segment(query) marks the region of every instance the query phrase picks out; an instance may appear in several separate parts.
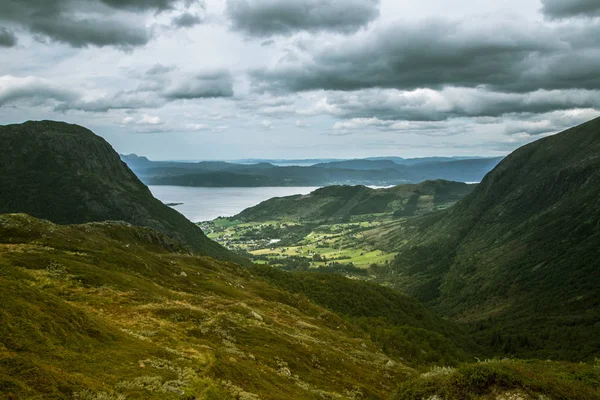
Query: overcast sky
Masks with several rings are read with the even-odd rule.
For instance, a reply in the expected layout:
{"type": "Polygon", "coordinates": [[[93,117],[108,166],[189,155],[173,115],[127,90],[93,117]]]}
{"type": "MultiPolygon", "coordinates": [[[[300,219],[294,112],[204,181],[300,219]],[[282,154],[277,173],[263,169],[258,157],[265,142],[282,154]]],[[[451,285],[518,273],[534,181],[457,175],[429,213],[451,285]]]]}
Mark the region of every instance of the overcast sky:
{"type": "Polygon", "coordinates": [[[0,0],[0,125],[47,118],[81,124],[106,138],[121,153],[136,153],[153,159],[340,158],[388,155],[411,157],[438,155],[503,155],[526,143],[600,115],[600,0],[272,0],[0,0]]]}

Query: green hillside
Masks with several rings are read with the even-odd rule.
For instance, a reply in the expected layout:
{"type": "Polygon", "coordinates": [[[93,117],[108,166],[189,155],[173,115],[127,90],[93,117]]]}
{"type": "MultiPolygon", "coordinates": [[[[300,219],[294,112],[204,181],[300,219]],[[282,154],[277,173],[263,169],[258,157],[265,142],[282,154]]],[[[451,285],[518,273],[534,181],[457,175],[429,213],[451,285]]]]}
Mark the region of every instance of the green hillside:
{"type": "Polygon", "coordinates": [[[280,290],[252,277],[249,271],[236,265],[187,254],[171,240],[150,229],[110,223],[59,226],[24,215],[0,215],[0,392],[3,398],[84,399],[172,399],[191,398],[224,399],[235,398],[262,399],[338,397],[356,389],[371,398],[385,398],[392,393],[397,381],[405,380],[412,370],[397,359],[385,355],[361,329],[347,322],[340,316],[313,304],[304,297],[280,290]]]}
{"type": "Polygon", "coordinates": [[[235,264],[188,254],[178,243],[151,229],[116,223],[94,223],[82,225],[57,225],[20,214],[0,216],[0,397],[7,399],[75,399],[100,400],[151,399],[390,399],[419,399],[441,393],[448,399],[487,398],[489,393],[523,393],[549,396],[553,399],[595,399],[600,389],[600,369],[593,364],[576,364],[510,361],[463,364],[473,357],[449,342],[454,339],[460,345],[473,345],[458,327],[432,315],[419,303],[381,287],[335,276],[287,273],[262,268],[246,269],[235,264]],[[441,362],[455,367],[426,367],[441,362]]]}
{"type": "Polygon", "coordinates": [[[597,357],[600,346],[600,219],[600,118],[561,133],[536,141],[517,150],[506,158],[464,199],[451,208],[439,213],[398,223],[394,229],[371,233],[371,241],[399,253],[387,277],[406,292],[428,303],[447,316],[472,323],[478,327],[476,335],[486,339],[497,352],[527,357],[581,359],[597,357]]]}
{"type": "Polygon", "coordinates": [[[89,130],[80,126],[50,121],[30,122],[24,124],[0,126],[0,140],[2,147],[0,154],[0,213],[25,213],[62,224],[117,220],[125,221],[135,225],[151,227],[171,236],[185,245],[189,250],[223,259],[243,260],[207,238],[200,229],[180,214],[153,197],[149,190],[131,171],[107,142],[89,130]]]}
{"type": "MultiPolygon", "coordinates": [[[[448,341],[447,337],[462,335],[458,329],[433,316],[413,299],[398,295],[387,300],[384,309],[379,309],[378,302],[386,297],[358,296],[365,289],[362,284],[335,275],[330,279],[347,292],[358,294],[345,298],[343,307],[298,289],[306,284],[326,295],[326,288],[311,284],[299,275],[291,274],[278,278],[258,269],[248,270],[233,264],[187,254],[177,243],[153,230],[112,223],[60,226],[22,214],[0,216],[0,392],[12,398],[72,398],[70,393],[111,393],[115,400],[120,395],[130,398],[237,398],[231,393],[254,393],[262,399],[339,397],[348,398],[348,392],[357,391],[370,398],[385,398],[393,392],[397,383],[413,375],[412,366],[421,365],[426,358],[452,364],[471,357],[448,341]],[[360,326],[361,318],[373,322],[382,317],[381,335],[394,329],[419,337],[412,342],[388,343],[384,353],[381,349],[383,338],[360,326]],[[269,284],[254,274],[268,277],[269,284]]],[[[369,291],[375,293],[387,290],[374,285],[369,291]]]]}
{"type": "Polygon", "coordinates": [[[384,189],[373,189],[363,186],[330,186],[319,189],[307,195],[298,195],[271,199],[245,210],[231,219],[235,220],[256,222],[278,220],[339,221],[348,220],[353,216],[371,214],[392,213],[396,216],[412,216],[421,214],[451,205],[469,193],[475,185],[468,185],[463,183],[438,180],[425,182],[418,184],[407,184],[384,189]]]}

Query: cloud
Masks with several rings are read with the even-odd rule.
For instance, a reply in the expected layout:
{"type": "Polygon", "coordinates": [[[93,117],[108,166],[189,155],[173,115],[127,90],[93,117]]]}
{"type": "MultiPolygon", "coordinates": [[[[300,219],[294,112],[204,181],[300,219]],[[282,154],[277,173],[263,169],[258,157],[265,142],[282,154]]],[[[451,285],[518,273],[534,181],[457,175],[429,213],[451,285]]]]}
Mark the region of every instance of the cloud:
{"type": "Polygon", "coordinates": [[[89,45],[104,46],[116,45],[125,47],[145,45],[151,38],[150,32],[144,28],[140,27],[130,26],[128,23],[115,20],[87,19],[76,19],[64,18],[60,20],[38,18],[40,19],[33,20],[29,27],[32,32],[42,34],[50,38],[55,41],[65,43],[75,47],[85,47],[89,45]]]}
{"type": "Polygon", "coordinates": [[[173,76],[177,68],[160,64],[156,64],[137,77],[141,80],[136,89],[130,90],[122,90],[96,98],[85,98],[81,96],[64,101],[55,106],[55,111],[77,110],[87,112],[105,113],[111,110],[123,110],[156,109],[178,100],[184,100],[218,98],[228,98],[233,96],[233,81],[230,73],[226,70],[220,70],[192,75],[188,73],[180,73],[176,76],[173,76]]]}
{"type": "Polygon", "coordinates": [[[318,32],[323,31],[349,33],[356,31],[378,17],[379,13],[379,0],[297,0],[293,1],[285,0],[227,0],[227,6],[226,11],[232,21],[233,29],[244,33],[250,36],[263,37],[274,35],[290,35],[300,31],[318,32]]]}
{"type": "Polygon", "coordinates": [[[392,88],[402,90],[412,90],[421,88],[438,89],[451,86],[476,88],[482,86],[496,91],[525,92],[543,89],[600,88],[600,77],[597,73],[600,63],[600,43],[583,43],[584,35],[596,32],[596,27],[590,26],[573,36],[572,30],[567,31],[540,24],[534,24],[516,19],[495,20],[483,18],[455,21],[438,19],[411,23],[399,23],[358,34],[350,38],[319,42],[315,41],[294,50],[293,56],[285,55],[280,62],[270,67],[249,71],[254,91],[274,93],[325,90],[349,91],[370,88],[392,88]]]}
{"type": "Polygon", "coordinates": [[[164,101],[155,92],[139,91],[134,90],[132,91],[120,91],[115,94],[94,99],[86,100],[79,98],[73,101],[68,101],[60,104],[55,108],[57,111],[78,110],[88,112],[107,112],[110,110],[129,110],[149,108],[157,108],[164,105],[164,101]]]}
{"type": "Polygon", "coordinates": [[[225,70],[220,70],[209,73],[199,74],[190,78],[180,78],[179,81],[169,87],[164,93],[164,97],[169,100],[186,99],[214,98],[223,97],[232,97],[234,93],[233,90],[233,82],[231,74],[225,70]]]}
{"type": "Polygon", "coordinates": [[[127,116],[123,118],[122,123],[124,125],[134,125],[151,126],[164,125],[160,117],[146,114],[143,114],[140,118],[136,119],[131,116],[127,116]]]}
{"type": "Polygon", "coordinates": [[[195,123],[188,123],[190,124],[186,124],[186,128],[191,131],[203,131],[211,129],[209,128],[211,127],[207,124],[195,123]]]}
{"type": "Polygon", "coordinates": [[[260,127],[266,130],[270,130],[274,129],[274,125],[273,125],[272,121],[268,120],[262,120],[260,123],[260,127]]]}
{"type": "Polygon", "coordinates": [[[182,8],[187,8],[198,2],[190,0],[88,0],[84,1],[70,0],[54,0],[50,1],[36,0],[5,0],[0,7],[0,21],[10,26],[28,31],[41,41],[51,41],[64,43],[74,47],[99,46],[114,46],[128,48],[145,45],[152,38],[152,34],[147,25],[150,18],[157,13],[182,8]]]}
{"type": "Polygon", "coordinates": [[[25,102],[38,104],[53,101],[65,102],[72,101],[78,97],[78,93],[51,82],[45,79],[34,77],[18,77],[6,75],[0,77],[0,106],[3,106],[20,102],[25,102]]]}
{"type": "Polygon", "coordinates": [[[552,19],[560,19],[576,17],[595,17],[600,16],[600,2],[597,0],[542,0],[543,7],[542,8],[542,12],[548,17],[552,19]]]}
{"type": "Polygon", "coordinates": [[[349,92],[327,92],[315,101],[313,106],[300,112],[301,114],[312,115],[327,114],[347,119],[376,117],[381,120],[432,121],[439,121],[464,117],[498,117],[513,113],[528,114],[541,114],[553,111],[588,108],[600,109],[600,91],[590,90],[543,90],[527,93],[516,93],[494,92],[479,88],[458,88],[452,87],[439,90],[427,89],[418,89],[410,91],[372,89],[349,92]]]}
{"type": "Polygon", "coordinates": [[[188,12],[183,13],[172,19],[172,26],[180,28],[188,28],[203,23],[203,18],[199,15],[188,12]]]}
{"type": "Polygon", "coordinates": [[[160,64],[156,64],[146,71],[145,75],[148,76],[159,76],[164,75],[170,72],[175,70],[177,68],[174,66],[166,66],[162,64],[158,63],[160,64]]]}
{"type": "MultiPolygon", "coordinates": [[[[101,0],[101,2],[114,8],[136,10],[151,10],[162,11],[174,9],[178,3],[181,3],[181,0],[101,0]]],[[[192,4],[199,2],[196,0],[186,0],[184,4],[188,7],[192,4]]]]}
{"type": "Polygon", "coordinates": [[[305,121],[298,120],[295,122],[295,126],[299,128],[309,128],[313,126],[309,123],[305,121]]]}
{"type": "Polygon", "coordinates": [[[156,116],[152,116],[150,115],[144,114],[140,120],[138,122],[139,124],[146,125],[158,125],[162,124],[160,117],[156,116]]]}
{"type": "Polygon", "coordinates": [[[584,122],[598,117],[599,111],[592,109],[577,109],[579,110],[558,111],[536,116],[526,119],[516,119],[507,121],[504,125],[504,133],[508,135],[513,135],[526,134],[532,136],[545,135],[559,132],[571,127],[576,126],[584,122]]]}
{"type": "Polygon", "coordinates": [[[8,29],[1,27],[0,28],[0,47],[12,47],[16,45],[17,43],[17,39],[13,32],[8,30],[8,29]]]}

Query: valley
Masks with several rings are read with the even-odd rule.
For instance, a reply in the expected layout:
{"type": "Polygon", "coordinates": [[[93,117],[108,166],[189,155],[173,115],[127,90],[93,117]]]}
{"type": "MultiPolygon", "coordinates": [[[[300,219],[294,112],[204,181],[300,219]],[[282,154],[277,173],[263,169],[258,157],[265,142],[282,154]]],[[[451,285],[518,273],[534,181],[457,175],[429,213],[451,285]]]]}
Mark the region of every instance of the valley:
{"type": "Polygon", "coordinates": [[[600,0],[415,1],[367,0],[0,0],[0,400],[600,400],[600,0]]]}
{"type": "Polygon", "coordinates": [[[393,260],[395,253],[382,251],[366,243],[363,239],[364,232],[386,226],[392,220],[382,217],[378,220],[371,221],[340,223],[329,225],[322,225],[312,222],[305,223],[272,221],[245,223],[224,218],[204,223],[200,225],[210,238],[238,253],[247,255],[254,263],[265,264],[291,270],[305,270],[311,268],[322,268],[330,272],[334,270],[362,273],[367,273],[368,268],[374,265],[387,265],[393,260]]]}
{"type": "Polygon", "coordinates": [[[0,393],[7,399],[123,400],[130,399],[395,399],[526,399],[591,400],[600,397],[600,368],[598,364],[597,243],[597,144],[598,120],[514,151],[478,184],[436,180],[378,189],[357,185],[322,187],[307,193],[268,199],[233,216],[195,224],[154,197],[107,143],[82,127],[47,121],[0,127],[0,136],[11,151],[4,153],[0,209],[0,393]],[[569,157],[553,168],[541,169],[557,149],[568,149],[569,157]],[[31,152],[45,156],[45,170],[29,165],[31,152]]]}
{"type": "Polygon", "coordinates": [[[475,185],[439,180],[413,184],[407,184],[385,189],[372,189],[362,186],[334,186],[318,189],[306,195],[298,195],[270,199],[229,218],[220,218],[199,224],[204,232],[212,239],[233,251],[251,258],[253,262],[279,267],[289,270],[303,270],[314,268],[324,272],[346,272],[369,276],[369,268],[382,268],[390,265],[396,254],[393,250],[383,250],[366,240],[378,232],[383,231],[408,218],[443,210],[451,206],[474,189],[475,185]]]}

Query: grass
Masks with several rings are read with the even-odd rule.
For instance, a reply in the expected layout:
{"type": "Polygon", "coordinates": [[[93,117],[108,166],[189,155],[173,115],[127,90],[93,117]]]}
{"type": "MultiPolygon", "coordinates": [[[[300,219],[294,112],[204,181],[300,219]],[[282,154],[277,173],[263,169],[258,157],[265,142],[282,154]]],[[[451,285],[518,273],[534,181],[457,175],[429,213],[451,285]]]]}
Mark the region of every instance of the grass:
{"type": "Polygon", "coordinates": [[[401,384],[393,400],[435,399],[456,400],[481,399],[542,399],[565,400],[591,400],[600,398],[600,364],[575,364],[551,361],[528,361],[507,359],[460,365],[456,368],[435,368],[417,378],[401,384]]]}
{"type": "Polygon", "coordinates": [[[345,223],[325,224],[310,222],[287,221],[241,222],[233,220],[219,219],[203,225],[205,231],[210,232],[208,236],[233,250],[252,258],[255,262],[276,265],[286,265],[285,260],[292,256],[305,258],[308,262],[310,267],[315,268],[326,265],[331,262],[350,263],[359,268],[368,269],[372,264],[384,265],[393,261],[395,253],[380,250],[363,240],[363,232],[388,224],[393,220],[393,216],[389,214],[368,215],[369,220],[362,220],[365,216],[358,220],[345,223]],[[315,253],[327,261],[314,260],[315,253]],[[297,230],[298,234],[290,235],[290,229],[297,230]],[[270,239],[276,239],[281,241],[274,243],[270,239]]]}
{"type": "Polygon", "coordinates": [[[314,399],[329,398],[352,399],[401,399],[442,398],[446,399],[493,398],[498,394],[517,393],[532,396],[541,394],[553,399],[598,399],[598,365],[516,360],[469,364],[458,363],[469,358],[469,339],[460,328],[435,317],[415,301],[383,287],[328,274],[288,273],[267,267],[250,269],[204,257],[192,256],[162,240],[162,236],[149,229],[109,223],[62,227],[23,215],[0,215],[0,398],[111,400],[138,399],[314,399]],[[438,369],[426,372],[431,364],[441,365],[438,369]]]}
{"type": "Polygon", "coordinates": [[[234,264],[172,251],[162,246],[157,234],[148,229],[110,224],[99,224],[61,227],[23,215],[0,216],[0,393],[2,398],[81,399],[179,399],[183,398],[216,399],[257,396],[262,399],[344,397],[346,392],[359,391],[369,398],[386,398],[393,392],[397,382],[406,380],[413,370],[393,356],[386,355],[362,329],[300,295],[295,295],[253,277],[249,271],[234,264]],[[391,358],[397,364],[392,368],[385,366],[391,358]],[[262,321],[251,317],[252,311],[261,316],[262,321]]]}

